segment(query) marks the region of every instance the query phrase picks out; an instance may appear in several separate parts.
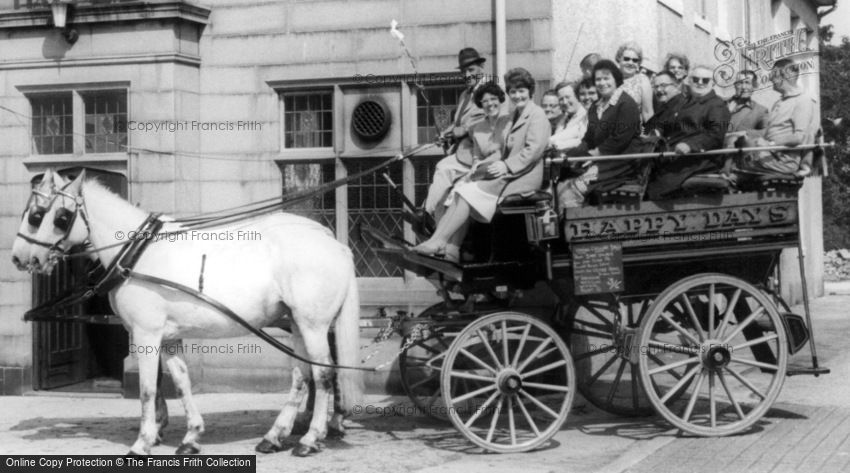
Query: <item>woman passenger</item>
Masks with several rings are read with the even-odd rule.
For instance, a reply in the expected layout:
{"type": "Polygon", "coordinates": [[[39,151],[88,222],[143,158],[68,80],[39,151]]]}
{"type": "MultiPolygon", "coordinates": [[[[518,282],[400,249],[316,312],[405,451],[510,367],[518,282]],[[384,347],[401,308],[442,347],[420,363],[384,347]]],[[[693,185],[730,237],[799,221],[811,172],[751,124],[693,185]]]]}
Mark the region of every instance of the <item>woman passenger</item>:
{"type": "Polygon", "coordinates": [[[671,53],[667,55],[663,69],[672,74],[676,81],[680,84],[688,77],[690,64],[688,59],[685,55],[676,53],[671,53]]]}
{"type": "Polygon", "coordinates": [[[562,111],[562,117],[555,129],[549,141],[550,146],[560,151],[576,147],[579,145],[586,132],[588,120],[586,110],[579,101],[576,95],[576,85],[568,82],[562,82],[556,85],[555,90],[559,100],[559,105],[562,111]]]}
{"type": "Polygon", "coordinates": [[[505,76],[505,85],[516,110],[508,117],[498,118],[500,96],[493,88],[476,91],[476,96],[485,112],[487,119],[474,126],[473,154],[478,160],[465,181],[455,186],[450,206],[429,239],[411,250],[426,255],[444,255],[450,261],[458,261],[460,245],[465,237],[470,217],[482,222],[490,222],[495,212],[500,196],[540,189],[543,178],[543,154],[547,146],[550,135],[550,124],[543,110],[531,101],[535,85],[534,79],[528,71],[522,68],[510,69],[505,76]],[[499,141],[499,136],[504,136],[504,149],[499,141]]]}
{"type": "Polygon", "coordinates": [[[616,56],[624,81],[623,86],[624,90],[633,98],[641,112],[642,123],[647,121],[654,115],[652,89],[649,78],[641,72],[642,54],[642,49],[635,42],[627,42],[618,48],[616,56]]]}
{"type": "MultiPolygon", "coordinates": [[[[606,156],[634,152],[638,150],[641,127],[641,115],[636,103],[625,90],[623,76],[616,64],[609,60],[602,60],[594,66],[595,85],[600,97],[591,107],[588,113],[588,128],[579,146],[566,151],[567,156],[606,156]]],[[[587,194],[594,190],[611,190],[634,178],[635,167],[631,162],[622,160],[609,160],[596,163],[585,161],[581,176],[564,180],[557,185],[560,208],[578,207],[583,203],[587,194]]]]}
{"type": "Polygon", "coordinates": [[[598,94],[592,75],[590,78],[584,79],[579,83],[577,90],[577,96],[584,109],[588,110],[592,104],[598,100],[598,94]]]}

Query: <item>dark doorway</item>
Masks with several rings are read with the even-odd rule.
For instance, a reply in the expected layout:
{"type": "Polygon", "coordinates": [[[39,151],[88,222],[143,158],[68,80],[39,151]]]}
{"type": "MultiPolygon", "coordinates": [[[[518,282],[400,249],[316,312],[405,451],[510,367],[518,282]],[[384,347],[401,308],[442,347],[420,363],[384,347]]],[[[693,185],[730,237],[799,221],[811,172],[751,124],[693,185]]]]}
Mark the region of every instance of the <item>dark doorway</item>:
{"type": "MultiPolygon", "coordinates": [[[[112,311],[107,296],[97,296],[81,304],[58,311],[58,321],[34,322],[34,365],[33,388],[37,390],[59,390],[73,392],[100,392],[121,393],[122,386],[124,358],[128,355],[129,339],[127,332],[112,311]],[[74,316],[73,321],[61,321],[61,316],[74,316]]],[[[33,306],[38,305],[72,288],[85,283],[92,273],[102,267],[99,262],[84,258],[61,261],[50,276],[38,275],[33,276],[32,293],[33,306]]],[[[125,198],[127,197],[127,179],[121,174],[86,168],[87,176],[96,178],[111,190],[125,198]]],[[[79,174],[81,167],[59,171],[64,176],[74,178],[79,174]]],[[[42,176],[38,175],[33,180],[33,184],[40,183],[42,176]]]]}

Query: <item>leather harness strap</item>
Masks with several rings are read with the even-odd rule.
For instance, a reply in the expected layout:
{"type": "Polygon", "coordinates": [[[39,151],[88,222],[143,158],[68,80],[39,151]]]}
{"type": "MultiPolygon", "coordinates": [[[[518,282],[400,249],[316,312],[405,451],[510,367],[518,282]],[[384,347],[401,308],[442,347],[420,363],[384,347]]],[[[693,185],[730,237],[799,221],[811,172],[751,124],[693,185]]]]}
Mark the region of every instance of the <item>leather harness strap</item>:
{"type": "MultiPolygon", "coordinates": [[[[165,279],[138,272],[133,269],[153,238],[130,239],[110,264],[100,279],[95,284],[77,288],[41,304],[25,313],[24,321],[48,321],[56,319],[55,312],[60,309],[84,302],[95,295],[105,294],[124,282],[132,278],[170,288],[187,294],[213,307],[247,330],[289,356],[311,365],[337,369],[348,369],[366,371],[377,371],[377,368],[338,365],[315,362],[296,354],[293,350],[262,330],[252,326],[224,304],[199,291],[187,286],[165,279]]],[[[158,234],[164,222],[159,219],[160,214],[150,214],[135,232],[140,235],[158,234]]],[[[290,309],[282,302],[286,310],[290,309]]]]}

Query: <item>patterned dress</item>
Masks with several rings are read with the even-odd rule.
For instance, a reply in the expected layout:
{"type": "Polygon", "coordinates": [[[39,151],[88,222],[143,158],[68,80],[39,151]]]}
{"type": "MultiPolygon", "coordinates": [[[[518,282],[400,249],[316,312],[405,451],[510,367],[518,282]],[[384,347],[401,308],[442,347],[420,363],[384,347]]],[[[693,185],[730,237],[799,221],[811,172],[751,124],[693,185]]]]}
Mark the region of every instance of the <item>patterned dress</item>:
{"type": "Polygon", "coordinates": [[[644,74],[640,72],[629,78],[624,79],[622,87],[625,92],[629,94],[637,104],[639,110],[642,110],[642,98],[641,84],[649,81],[648,77],[644,74]]]}

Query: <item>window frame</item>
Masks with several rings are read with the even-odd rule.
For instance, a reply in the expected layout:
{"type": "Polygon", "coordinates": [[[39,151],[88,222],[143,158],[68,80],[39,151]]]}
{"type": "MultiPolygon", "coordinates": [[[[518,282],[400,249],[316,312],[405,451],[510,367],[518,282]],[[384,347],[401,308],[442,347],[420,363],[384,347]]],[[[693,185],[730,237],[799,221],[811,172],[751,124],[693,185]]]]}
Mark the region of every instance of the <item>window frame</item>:
{"type": "Polygon", "coordinates": [[[316,87],[306,87],[276,88],[275,90],[278,96],[279,112],[279,150],[282,155],[290,154],[304,156],[305,151],[308,155],[323,155],[329,152],[332,154],[339,148],[337,138],[337,117],[339,102],[337,92],[338,86],[318,86],[316,87]],[[313,95],[321,93],[330,93],[331,105],[331,120],[332,124],[331,133],[331,146],[327,147],[296,147],[288,148],[285,146],[286,140],[286,114],[285,95],[313,95]]]}
{"type": "MultiPolygon", "coordinates": [[[[266,83],[277,96],[279,106],[278,119],[279,146],[275,160],[282,171],[281,165],[291,161],[303,163],[326,161],[333,161],[335,165],[335,180],[348,177],[347,160],[361,159],[357,157],[343,157],[345,134],[340,132],[345,127],[344,106],[344,89],[354,86],[361,88],[365,85],[354,77],[329,77],[316,79],[271,80],[266,83]],[[332,90],[333,130],[333,146],[328,148],[285,148],[284,96],[289,93],[308,93],[332,90]]],[[[412,82],[407,80],[408,76],[387,76],[388,80],[377,78],[374,87],[400,86],[399,91],[401,99],[401,120],[408,125],[403,128],[402,145],[406,147],[415,146],[417,141],[417,105],[420,98],[412,82]]],[[[423,279],[405,270],[402,276],[384,277],[358,276],[361,289],[384,294],[388,286],[412,288],[426,295],[431,293],[430,285],[423,279]]],[[[335,206],[336,224],[334,230],[337,240],[345,245],[349,245],[349,211],[347,186],[341,186],[335,190],[335,206]]],[[[417,158],[431,160],[435,163],[443,156],[442,151],[437,148],[417,154],[403,163],[401,188],[408,198],[413,199],[417,188],[413,161],[417,158]]],[[[411,241],[414,237],[410,224],[403,222],[403,236],[411,241]]],[[[440,81],[434,81],[431,85],[440,86],[440,81]]]]}
{"type": "Polygon", "coordinates": [[[26,100],[29,119],[27,126],[28,139],[30,143],[29,155],[24,160],[24,165],[47,166],[51,165],[70,166],[87,166],[98,167],[108,171],[126,174],[126,168],[129,157],[132,152],[132,133],[127,132],[127,151],[99,153],[85,151],[85,102],[83,96],[86,92],[121,90],[126,92],[126,110],[128,122],[133,115],[132,96],[129,80],[112,82],[22,86],[16,87],[26,100]],[[72,98],[72,152],[59,154],[37,154],[33,139],[32,116],[33,118],[32,97],[49,94],[61,94],[70,93],[72,98]]]}

